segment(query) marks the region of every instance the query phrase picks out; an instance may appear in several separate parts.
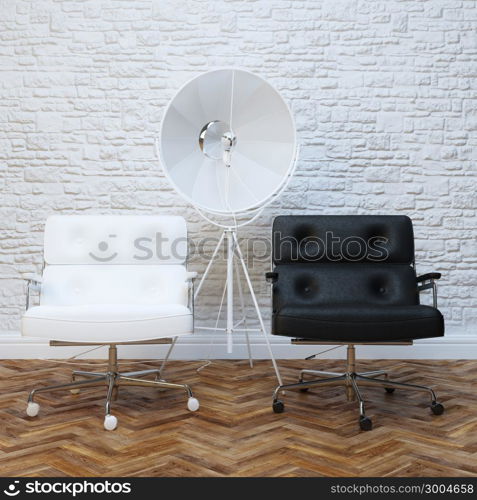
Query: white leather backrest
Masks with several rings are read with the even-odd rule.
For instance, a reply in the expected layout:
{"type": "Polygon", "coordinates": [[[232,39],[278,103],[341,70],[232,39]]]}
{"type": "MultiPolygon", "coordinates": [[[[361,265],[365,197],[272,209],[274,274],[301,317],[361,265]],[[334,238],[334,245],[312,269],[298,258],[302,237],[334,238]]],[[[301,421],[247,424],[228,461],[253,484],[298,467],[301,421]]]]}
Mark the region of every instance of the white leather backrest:
{"type": "Polygon", "coordinates": [[[109,265],[125,264],[144,265],[167,264],[171,265],[185,263],[187,255],[187,229],[185,219],[179,216],[128,216],[106,215],[67,215],[49,217],[46,223],[44,241],[44,256],[46,264],[76,264],[109,265]]]}
{"type": "Polygon", "coordinates": [[[188,297],[188,287],[186,281],[186,268],[182,265],[161,265],[147,266],[125,265],[49,265],[44,269],[40,301],[41,305],[62,305],[123,304],[178,304],[187,305],[188,297]]]}

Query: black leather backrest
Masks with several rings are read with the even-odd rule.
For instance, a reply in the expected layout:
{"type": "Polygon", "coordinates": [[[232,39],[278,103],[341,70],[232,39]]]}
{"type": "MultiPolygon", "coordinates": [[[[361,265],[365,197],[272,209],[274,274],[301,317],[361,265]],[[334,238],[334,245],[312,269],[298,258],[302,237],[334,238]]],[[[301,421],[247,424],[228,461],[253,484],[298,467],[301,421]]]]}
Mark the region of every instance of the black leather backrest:
{"type": "Polygon", "coordinates": [[[273,239],[273,261],[275,265],[291,263],[315,263],[319,262],[348,263],[352,264],[365,262],[376,263],[411,264],[414,260],[414,240],[412,222],[407,216],[353,215],[302,215],[298,216],[279,216],[274,219],[272,235],[273,239]]]}
{"type": "Polygon", "coordinates": [[[414,240],[411,220],[405,216],[318,216],[306,215],[302,216],[279,216],[273,222],[273,258],[278,279],[273,288],[273,307],[276,312],[286,305],[355,304],[400,305],[418,304],[415,270],[412,266],[414,259],[414,240]]]}
{"type": "Polygon", "coordinates": [[[400,264],[367,263],[348,265],[329,263],[317,264],[297,263],[295,264],[282,264],[275,267],[275,271],[278,272],[278,279],[273,288],[273,306],[274,312],[279,312],[283,306],[292,305],[305,305],[312,306],[336,304],[399,305],[414,305],[419,303],[414,269],[410,265],[400,264]]]}

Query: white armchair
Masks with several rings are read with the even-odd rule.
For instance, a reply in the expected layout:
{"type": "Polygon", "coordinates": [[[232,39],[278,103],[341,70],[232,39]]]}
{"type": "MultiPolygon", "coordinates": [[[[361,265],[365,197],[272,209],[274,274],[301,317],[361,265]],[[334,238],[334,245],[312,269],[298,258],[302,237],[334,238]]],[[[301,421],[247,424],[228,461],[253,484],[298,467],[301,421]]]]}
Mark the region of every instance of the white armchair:
{"type": "Polygon", "coordinates": [[[185,220],[177,216],[52,216],[46,221],[44,241],[44,257],[45,265],[42,276],[28,276],[26,311],[22,319],[22,336],[48,339],[51,345],[109,345],[108,369],[106,373],[74,371],[71,383],[39,388],[30,392],[26,413],[31,417],[38,415],[40,407],[34,400],[36,393],[65,389],[77,392],[80,388],[103,385],[107,387],[105,427],[109,431],[117,427],[117,418],[111,414],[111,402],[116,396],[121,385],[179,389],[185,390],[188,396],[188,409],[195,412],[200,406],[188,385],[170,383],[163,380],[162,374],[171,349],[178,337],[193,334],[193,283],[196,273],[186,272],[187,230],[185,220]],[[128,344],[171,343],[171,347],[160,368],[126,373],[119,373],[117,358],[117,345],[128,344]],[[39,305],[31,305],[32,293],[39,292],[39,305]],[[151,374],[156,375],[154,380],[139,378],[151,374]]]}

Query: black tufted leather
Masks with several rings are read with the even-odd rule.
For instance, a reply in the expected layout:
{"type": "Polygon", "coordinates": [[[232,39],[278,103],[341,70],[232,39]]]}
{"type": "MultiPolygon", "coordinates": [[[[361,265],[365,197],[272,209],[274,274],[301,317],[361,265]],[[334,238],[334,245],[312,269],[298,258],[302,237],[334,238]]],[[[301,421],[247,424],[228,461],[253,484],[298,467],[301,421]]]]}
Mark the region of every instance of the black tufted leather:
{"type": "Polygon", "coordinates": [[[415,274],[411,266],[403,264],[333,264],[329,263],[319,264],[312,264],[297,263],[276,266],[275,270],[278,274],[278,278],[274,288],[274,308],[279,310],[291,303],[299,305],[316,306],[327,304],[354,304],[358,302],[373,305],[415,305],[419,303],[418,299],[415,274]]]}
{"type": "Polygon", "coordinates": [[[304,216],[279,216],[274,219],[273,226],[273,261],[275,265],[293,262],[361,262],[365,261],[410,264],[414,261],[414,240],[412,223],[408,216],[343,216],[339,215],[321,216],[304,216]]]}
{"type": "Polygon", "coordinates": [[[272,333],[276,335],[344,342],[390,341],[442,336],[444,332],[444,321],[440,312],[435,308],[419,304],[415,271],[412,265],[414,258],[414,244],[412,222],[408,217],[398,216],[280,216],[275,219],[273,226],[273,243],[274,269],[272,333]],[[301,241],[325,241],[327,232],[342,241],[352,241],[351,237],[358,237],[361,247],[360,260],[357,252],[350,251],[350,246],[334,243],[333,249],[328,240],[322,247],[334,252],[331,256],[322,251],[320,257],[312,259],[301,241]],[[377,261],[363,242],[376,237],[384,237],[380,250],[384,250],[385,257],[377,261]],[[276,245],[278,241],[282,248],[278,252],[276,245]],[[289,244],[296,239],[295,249],[289,244]]]}

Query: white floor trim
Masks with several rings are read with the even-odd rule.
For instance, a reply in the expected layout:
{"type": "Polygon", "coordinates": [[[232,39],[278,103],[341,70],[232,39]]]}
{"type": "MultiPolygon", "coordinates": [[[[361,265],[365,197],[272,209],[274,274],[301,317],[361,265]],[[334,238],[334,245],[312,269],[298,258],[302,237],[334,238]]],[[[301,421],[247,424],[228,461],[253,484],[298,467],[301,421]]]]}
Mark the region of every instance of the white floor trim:
{"type": "MultiPolygon", "coordinates": [[[[357,346],[357,357],[363,359],[477,359],[477,335],[449,335],[443,338],[417,341],[413,346],[357,346]]],[[[195,334],[180,339],[174,351],[172,359],[247,359],[247,351],[243,337],[236,336],[232,354],[227,354],[224,335],[214,337],[195,334]]],[[[23,338],[16,333],[6,332],[0,335],[0,359],[66,359],[85,351],[89,347],[51,347],[43,340],[23,338]]],[[[312,354],[329,349],[334,346],[327,345],[319,346],[301,346],[291,345],[288,338],[271,337],[273,351],[277,359],[301,359],[312,354]]],[[[119,346],[119,357],[125,359],[161,359],[169,346],[163,345],[119,346]]],[[[255,335],[251,338],[252,352],[255,359],[269,359],[266,345],[260,336],[255,335]]],[[[320,357],[326,359],[344,359],[345,347],[340,348],[324,353],[320,357]]],[[[106,357],[106,348],[101,348],[83,356],[90,359],[101,359],[106,357]]]]}

